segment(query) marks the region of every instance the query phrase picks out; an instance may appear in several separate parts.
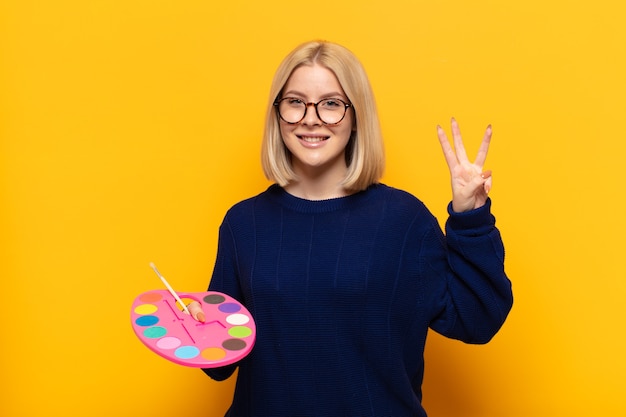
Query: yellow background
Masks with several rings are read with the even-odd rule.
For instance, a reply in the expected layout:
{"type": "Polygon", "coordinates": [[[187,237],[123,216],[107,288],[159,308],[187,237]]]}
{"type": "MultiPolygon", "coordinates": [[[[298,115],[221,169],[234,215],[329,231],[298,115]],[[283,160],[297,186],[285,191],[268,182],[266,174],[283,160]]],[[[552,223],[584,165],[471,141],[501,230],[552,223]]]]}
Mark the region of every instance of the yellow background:
{"type": "Polygon", "coordinates": [[[136,294],[162,286],[148,265],[152,260],[179,291],[200,291],[206,288],[215,256],[218,225],[229,206],[266,188],[259,164],[259,146],[270,79],[281,58],[299,42],[321,37],[347,45],[367,67],[378,100],[389,161],[384,181],[421,197],[442,222],[450,193],[446,168],[436,137],[437,123],[448,129],[450,116],[458,118],[470,153],[475,153],[486,124],[493,123],[494,135],[487,166],[494,171],[493,207],[507,247],[507,270],[514,284],[516,303],[502,331],[487,346],[469,346],[433,335],[426,348],[425,406],[433,417],[560,416],[614,416],[626,414],[624,315],[626,288],[624,266],[624,159],[626,6],[616,0],[587,2],[530,0],[524,1],[320,1],[5,0],[0,3],[0,271],[1,288],[0,415],[9,417],[222,415],[231,398],[233,380],[216,384],[198,370],[173,365],[144,348],[130,328],[130,306],[136,294]]]}

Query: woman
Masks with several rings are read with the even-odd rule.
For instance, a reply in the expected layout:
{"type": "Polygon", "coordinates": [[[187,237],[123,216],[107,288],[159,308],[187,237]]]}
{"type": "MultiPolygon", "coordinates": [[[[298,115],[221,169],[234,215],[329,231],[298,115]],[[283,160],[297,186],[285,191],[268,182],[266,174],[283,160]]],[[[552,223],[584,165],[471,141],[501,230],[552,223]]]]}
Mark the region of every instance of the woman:
{"type": "MultiPolygon", "coordinates": [[[[455,152],[440,126],[437,133],[452,177],[452,194],[445,237],[434,217],[421,202],[410,194],[379,183],[383,168],[383,147],[374,98],[364,69],[349,50],[327,41],[302,44],[286,57],[278,69],[271,88],[262,153],[264,173],[275,183],[262,193],[229,209],[220,228],[217,258],[209,290],[225,292],[244,303],[256,320],[257,338],[253,353],[236,365],[204,371],[215,380],[223,380],[239,368],[235,393],[228,416],[375,416],[423,416],[421,388],[424,367],[423,354],[428,328],[468,343],[487,343],[501,327],[512,305],[511,285],[504,271],[504,249],[490,209],[491,174],[482,170],[492,133],[488,126],[475,162],[468,161],[456,121],[451,121],[455,152]]],[[[195,318],[200,311],[197,302],[189,306],[195,318]]]]}

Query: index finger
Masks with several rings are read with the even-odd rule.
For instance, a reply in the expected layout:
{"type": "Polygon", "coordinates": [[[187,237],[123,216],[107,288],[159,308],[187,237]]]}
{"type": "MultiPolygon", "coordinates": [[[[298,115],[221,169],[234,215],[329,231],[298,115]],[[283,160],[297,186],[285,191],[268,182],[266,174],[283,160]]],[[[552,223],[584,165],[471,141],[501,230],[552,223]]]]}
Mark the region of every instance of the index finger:
{"type": "Polygon", "coordinates": [[[438,137],[448,166],[451,169],[457,165],[458,161],[455,153],[451,146],[447,137],[444,130],[438,124],[437,129],[438,137]]]}

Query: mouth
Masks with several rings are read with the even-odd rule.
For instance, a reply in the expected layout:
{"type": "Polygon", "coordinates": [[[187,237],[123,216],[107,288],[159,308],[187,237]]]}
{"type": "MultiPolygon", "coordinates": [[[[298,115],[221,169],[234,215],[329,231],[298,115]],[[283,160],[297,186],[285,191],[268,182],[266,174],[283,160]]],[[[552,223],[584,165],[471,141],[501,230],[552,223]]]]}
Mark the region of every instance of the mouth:
{"type": "Polygon", "coordinates": [[[310,143],[317,143],[322,142],[329,139],[330,137],[331,136],[313,135],[297,135],[298,139],[305,142],[310,143]]]}

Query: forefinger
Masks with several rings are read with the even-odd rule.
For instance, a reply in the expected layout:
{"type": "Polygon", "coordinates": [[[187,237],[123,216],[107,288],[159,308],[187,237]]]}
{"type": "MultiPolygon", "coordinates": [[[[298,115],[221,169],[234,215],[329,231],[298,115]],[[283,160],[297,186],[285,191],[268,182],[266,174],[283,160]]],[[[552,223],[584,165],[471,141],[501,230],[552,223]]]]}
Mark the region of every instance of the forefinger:
{"type": "Polygon", "coordinates": [[[443,150],[444,156],[449,167],[451,169],[458,164],[457,158],[450,144],[445,132],[441,126],[437,126],[437,130],[438,136],[442,150],[443,150]]]}

